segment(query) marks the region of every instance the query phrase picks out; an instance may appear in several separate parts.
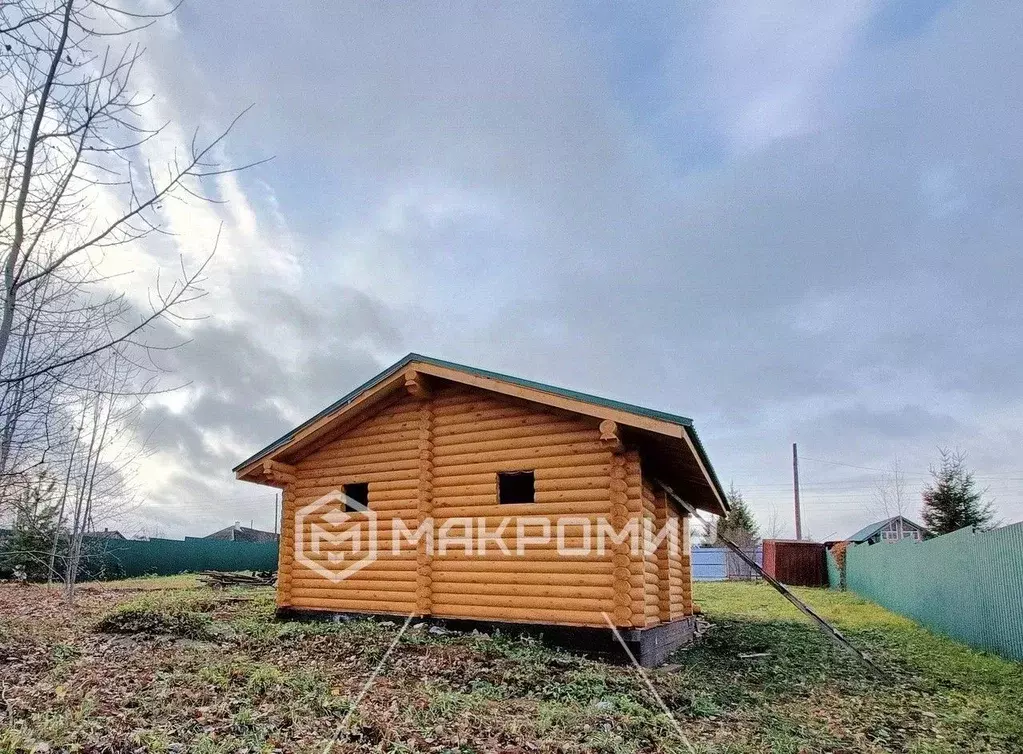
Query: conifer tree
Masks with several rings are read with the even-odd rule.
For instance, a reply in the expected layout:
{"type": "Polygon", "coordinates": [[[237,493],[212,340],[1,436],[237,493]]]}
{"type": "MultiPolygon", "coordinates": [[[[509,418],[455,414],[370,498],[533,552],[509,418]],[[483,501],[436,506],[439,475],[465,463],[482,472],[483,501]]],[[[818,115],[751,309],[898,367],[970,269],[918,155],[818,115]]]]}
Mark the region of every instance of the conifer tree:
{"type": "Polygon", "coordinates": [[[725,518],[718,523],[717,530],[717,539],[724,535],[740,546],[750,546],[759,539],[759,528],[754,515],[745,500],[741,491],[731,484],[726,497],[731,510],[725,518]]]}
{"type": "Polygon", "coordinates": [[[941,447],[939,466],[930,468],[933,480],[924,490],[922,516],[926,526],[933,535],[945,534],[967,527],[986,529],[991,527],[994,514],[992,505],[983,499],[985,491],[977,489],[972,472],[967,468],[965,454],[959,451],[950,451],[941,447]]]}
{"type": "Polygon", "coordinates": [[[38,478],[32,479],[24,490],[18,506],[10,537],[0,558],[3,571],[21,572],[30,581],[41,581],[47,578],[49,566],[48,557],[53,542],[58,535],[57,508],[51,497],[55,483],[41,474],[38,478]]]}

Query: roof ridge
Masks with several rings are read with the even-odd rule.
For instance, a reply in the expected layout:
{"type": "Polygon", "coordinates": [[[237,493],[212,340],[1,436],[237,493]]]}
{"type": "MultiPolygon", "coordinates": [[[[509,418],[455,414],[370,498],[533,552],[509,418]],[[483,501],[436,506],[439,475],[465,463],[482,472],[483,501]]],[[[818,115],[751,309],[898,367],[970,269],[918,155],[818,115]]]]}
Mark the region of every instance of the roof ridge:
{"type": "Polygon", "coordinates": [[[686,426],[691,426],[693,421],[690,417],[654,409],[614,398],[610,398],[517,376],[446,360],[414,352],[410,353],[400,361],[407,363],[418,360],[438,366],[443,366],[494,378],[577,399],[599,404],[608,405],[635,413],[639,413],[686,426]]]}

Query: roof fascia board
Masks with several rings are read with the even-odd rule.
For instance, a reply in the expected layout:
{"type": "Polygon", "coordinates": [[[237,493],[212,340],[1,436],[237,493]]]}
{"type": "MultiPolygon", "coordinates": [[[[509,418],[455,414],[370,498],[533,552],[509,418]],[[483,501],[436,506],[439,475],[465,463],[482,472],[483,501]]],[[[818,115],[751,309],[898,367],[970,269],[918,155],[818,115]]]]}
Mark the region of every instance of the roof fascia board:
{"type": "Polygon", "coordinates": [[[482,389],[600,419],[612,419],[622,424],[679,439],[688,437],[684,426],[612,408],[591,404],[582,400],[569,398],[537,389],[506,382],[496,377],[483,376],[436,364],[428,360],[415,358],[403,361],[384,374],[384,378],[375,384],[371,382],[361,388],[362,392],[322,414],[310,424],[300,428],[275,446],[271,446],[236,468],[236,478],[243,478],[256,469],[263,460],[292,448],[343,416],[357,410],[401,380],[407,368],[414,368],[421,373],[482,389]]]}
{"type": "Polygon", "coordinates": [[[715,475],[711,474],[704,462],[704,458],[703,453],[698,450],[688,432],[683,432],[682,436],[694,458],[695,458],[703,476],[712,490],[715,498],[721,510],[721,515],[727,515],[729,507],[723,498],[719,490],[719,485],[715,475]]]}
{"type": "Polygon", "coordinates": [[[692,436],[691,421],[685,417],[673,417],[663,419],[648,415],[651,411],[644,409],[645,414],[629,411],[625,404],[582,394],[577,398],[548,390],[541,384],[411,353],[351,392],[298,427],[234,468],[236,478],[242,479],[257,469],[263,461],[288,450],[311,438],[339,418],[371,403],[374,398],[387,391],[401,380],[406,369],[411,367],[422,373],[505,395],[600,419],[611,419],[623,425],[683,440],[697,462],[702,475],[714,492],[715,499],[723,512],[729,511],[720,484],[707,460],[699,439],[692,436]]]}
{"type": "Polygon", "coordinates": [[[611,419],[624,425],[649,431],[675,438],[681,438],[686,434],[682,425],[648,417],[618,409],[595,404],[579,399],[570,398],[554,393],[501,380],[500,378],[474,374],[445,366],[441,366],[429,361],[413,361],[417,371],[443,379],[561,409],[575,413],[602,419],[611,419]]]}

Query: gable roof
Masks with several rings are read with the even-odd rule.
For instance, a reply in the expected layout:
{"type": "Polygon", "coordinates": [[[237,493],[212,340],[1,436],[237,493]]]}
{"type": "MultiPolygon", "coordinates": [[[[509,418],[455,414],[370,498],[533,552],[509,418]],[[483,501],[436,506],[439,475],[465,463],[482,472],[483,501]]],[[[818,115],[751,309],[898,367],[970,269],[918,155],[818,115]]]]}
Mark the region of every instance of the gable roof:
{"type": "Polygon", "coordinates": [[[274,542],[278,540],[278,535],[274,533],[237,525],[232,525],[212,533],[201,539],[262,543],[263,542],[274,542]]]}
{"type": "Polygon", "coordinates": [[[81,536],[98,539],[112,539],[123,540],[127,539],[123,534],[116,530],[105,529],[102,531],[92,531],[84,532],[81,536]]]}
{"type": "Polygon", "coordinates": [[[625,426],[684,440],[694,455],[722,511],[727,511],[726,496],[690,418],[539,382],[413,353],[409,354],[237,465],[233,470],[238,478],[243,478],[254,464],[273,457],[335,417],[339,417],[376,389],[412,368],[425,374],[493,391],[512,395],[559,408],[600,418],[612,418],[625,426]]]}
{"type": "MultiPolygon", "coordinates": [[[[846,541],[855,542],[863,542],[868,540],[883,529],[890,523],[901,517],[899,516],[893,516],[864,527],[848,538],[846,541]]],[[[921,531],[927,531],[924,527],[902,516],[903,523],[907,523],[921,531]]]]}

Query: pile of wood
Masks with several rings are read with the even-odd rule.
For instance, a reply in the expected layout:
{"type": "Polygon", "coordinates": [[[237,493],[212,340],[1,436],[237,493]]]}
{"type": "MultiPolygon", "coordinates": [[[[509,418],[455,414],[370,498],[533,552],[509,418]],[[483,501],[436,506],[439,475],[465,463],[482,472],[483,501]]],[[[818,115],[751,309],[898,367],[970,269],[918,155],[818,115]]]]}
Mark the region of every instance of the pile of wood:
{"type": "Polygon", "coordinates": [[[277,575],[275,571],[255,572],[251,575],[241,573],[206,570],[199,574],[200,580],[206,585],[216,589],[220,589],[232,587],[259,587],[272,586],[276,583],[277,575]]]}

